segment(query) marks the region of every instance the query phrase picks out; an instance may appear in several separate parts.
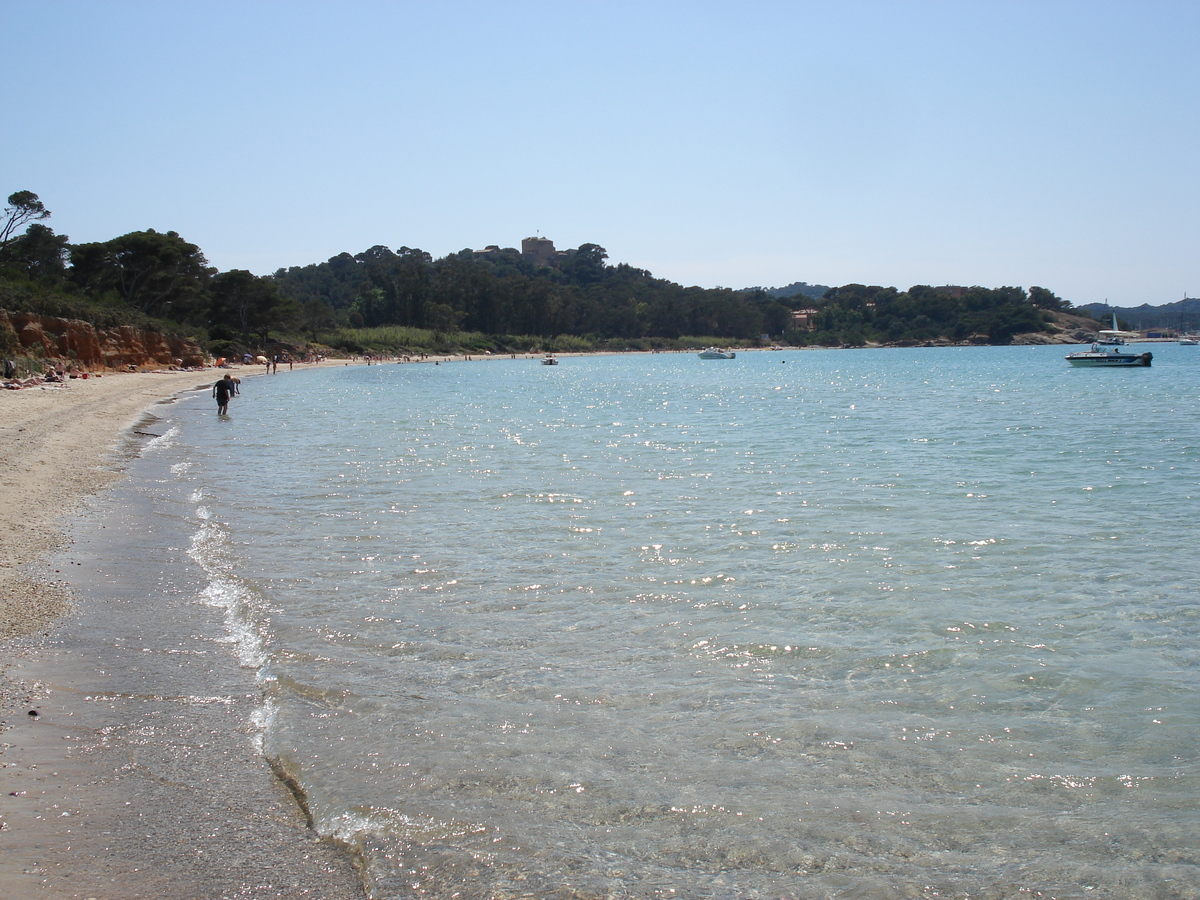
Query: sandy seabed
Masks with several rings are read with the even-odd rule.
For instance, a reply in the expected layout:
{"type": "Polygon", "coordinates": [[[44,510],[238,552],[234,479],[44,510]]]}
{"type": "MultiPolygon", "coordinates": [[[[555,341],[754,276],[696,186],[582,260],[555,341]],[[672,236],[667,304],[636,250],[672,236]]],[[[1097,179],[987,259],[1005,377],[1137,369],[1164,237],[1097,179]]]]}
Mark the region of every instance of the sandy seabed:
{"type": "MultiPolygon", "coordinates": [[[[103,696],[97,677],[130,664],[101,644],[94,648],[69,637],[86,619],[63,572],[51,561],[69,549],[68,523],[90,498],[121,483],[123,466],[119,447],[141,429],[153,432],[154,406],[188,390],[208,388],[222,372],[212,371],[113,374],[0,393],[0,897],[114,900],[216,898],[362,898],[364,891],[347,854],[309,831],[302,808],[257,752],[243,726],[250,697],[188,712],[186,725],[193,733],[185,752],[155,760],[138,757],[135,742],[116,740],[123,727],[156,704],[169,706],[179,683],[124,702],[103,696]]],[[[133,608],[151,602],[127,587],[123,600],[133,608]]],[[[256,367],[234,375],[261,374],[256,367]]]]}

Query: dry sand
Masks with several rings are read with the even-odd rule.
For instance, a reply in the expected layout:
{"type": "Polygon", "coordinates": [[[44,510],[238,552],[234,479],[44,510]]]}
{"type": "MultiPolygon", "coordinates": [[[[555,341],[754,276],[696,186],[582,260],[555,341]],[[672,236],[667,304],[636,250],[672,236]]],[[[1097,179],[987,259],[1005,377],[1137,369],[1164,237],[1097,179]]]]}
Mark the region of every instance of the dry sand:
{"type": "MultiPolygon", "coordinates": [[[[66,385],[0,392],[0,897],[115,900],[238,897],[363,897],[360,885],[346,855],[309,832],[299,806],[230,721],[243,713],[239,704],[211,726],[227,778],[198,778],[204,761],[174,779],[96,750],[94,714],[88,708],[91,668],[58,663],[54,633],[76,616],[70,586],[38,572],[38,566],[67,543],[61,525],[87,498],[121,479],[120,443],[155,407],[180,392],[211,385],[219,373],[214,371],[118,374],[69,381],[66,385]],[[161,840],[141,846],[129,827],[131,786],[147,805],[145,822],[173,819],[172,853],[161,840]]],[[[108,726],[120,706],[107,705],[108,726]]],[[[235,375],[260,374],[255,366],[235,375]]]]}

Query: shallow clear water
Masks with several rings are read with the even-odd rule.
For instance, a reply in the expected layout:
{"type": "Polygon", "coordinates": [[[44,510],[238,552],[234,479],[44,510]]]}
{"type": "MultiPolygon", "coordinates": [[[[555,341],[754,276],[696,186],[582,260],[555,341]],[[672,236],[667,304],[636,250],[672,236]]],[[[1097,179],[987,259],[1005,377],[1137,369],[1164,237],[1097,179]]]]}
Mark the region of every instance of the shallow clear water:
{"type": "Polygon", "coordinates": [[[1193,519],[1200,488],[1200,357],[1195,348],[1156,345],[1150,370],[1072,370],[1058,347],[740,353],[735,361],[703,361],[690,354],[566,358],[555,368],[524,359],[326,369],[247,379],[225,422],[205,394],[177,403],[168,437],[155,449],[193,513],[192,557],[208,576],[200,602],[223,607],[232,651],[261,673],[263,745],[304,787],[317,827],[361,851],[373,897],[782,897],[1011,896],[1200,897],[1200,786],[1197,748],[1200,604],[1193,519]]]}

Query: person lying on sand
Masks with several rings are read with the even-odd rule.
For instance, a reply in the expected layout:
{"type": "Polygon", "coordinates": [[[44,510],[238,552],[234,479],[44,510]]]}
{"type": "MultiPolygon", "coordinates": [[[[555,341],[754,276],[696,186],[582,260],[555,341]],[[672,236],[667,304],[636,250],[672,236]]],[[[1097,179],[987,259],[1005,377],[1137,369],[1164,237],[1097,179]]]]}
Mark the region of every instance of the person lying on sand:
{"type": "Polygon", "coordinates": [[[4,388],[11,390],[18,390],[43,384],[44,382],[42,377],[37,375],[33,375],[23,379],[19,379],[15,378],[4,382],[4,388]]]}

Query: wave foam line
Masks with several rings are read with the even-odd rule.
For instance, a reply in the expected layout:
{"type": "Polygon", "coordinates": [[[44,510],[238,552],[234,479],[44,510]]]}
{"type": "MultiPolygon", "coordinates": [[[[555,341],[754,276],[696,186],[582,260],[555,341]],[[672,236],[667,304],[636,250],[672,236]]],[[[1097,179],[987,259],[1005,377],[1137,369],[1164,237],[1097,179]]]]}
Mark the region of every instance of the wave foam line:
{"type": "Polygon", "coordinates": [[[250,584],[234,575],[229,561],[232,546],[227,531],[219,524],[206,519],[193,537],[188,553],[208,577],[208,582],[201,592],[201,600],[208,605],[222,610],[224,615],[225,636],[224,641],[233,645],[237,657],[243,666],[258,670],[259,682],[267,679],[266,669],[269,658],[267,650],[267,633],[260,614],[263,604],[261,598],[250,584]]]}

